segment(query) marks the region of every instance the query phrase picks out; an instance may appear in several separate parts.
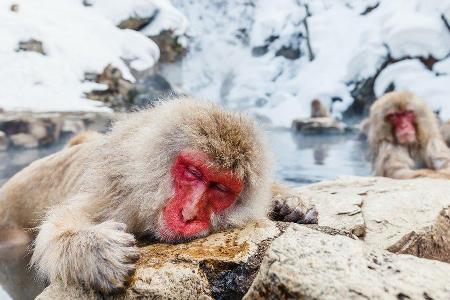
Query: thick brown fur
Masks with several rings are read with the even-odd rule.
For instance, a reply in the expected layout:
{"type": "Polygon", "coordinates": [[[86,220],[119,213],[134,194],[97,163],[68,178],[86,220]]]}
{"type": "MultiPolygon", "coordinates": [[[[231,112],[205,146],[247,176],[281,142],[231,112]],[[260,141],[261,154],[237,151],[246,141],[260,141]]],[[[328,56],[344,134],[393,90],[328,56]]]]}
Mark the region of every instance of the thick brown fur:
{"type": "Polygon", "coordinates": [[[82,132],[72,137],[68,142],[66,146],[69,147],[81,144],[89,141],[94,140],[100,137],[101,135],[100,133],[93,131],[84,131],[86,132],[82,132]]]}
{"type": "Polygon", "coordinates": [[[328,110],[319,99],[314,99],[311,103],[311,118],[317,118],[330,117],[330,114],[328,110]]]}
{"type": "MultiPolygon", "coordinates": [[[[182,98],[160,104],[153,108],[131,114],[118,121],[109,134],[83,134],[73,139],[64,150],[33,163],[10,179],[0,190],[0,218],[4,226],[26,228],[38,227],[39,232],[35,241],[32,264],[37,266],[41,275],[51,281],[58,280],[65,284],[79,284],[105,292],[110,292],[124,287],[126,280],[134,270],[134,264],[140,255],[135,245],[135,237],[151,234],[162,239],[162,212],[165,203],[173,194],[173,184],[169,169],[177,154],[184,149],[200,150],[207,154],[215,168],[230,170],[244,181],[244,188],[235,203],[223,213],[211,216],[211,229],[206,234],[231,226],[240,226],[253,219],[266,218],[271,209],[276,206],[272,200],[271,187],[272,182],[270,157],[264,139],[252,120],[240,114],[226,111],[211,103],[182,98]]],[[[293,197],[291,192],[283,200],[283,194],[280,190],[277,194],[278,205],[288,198],[291,209],[299,211],[288,219],[296,222],[317,223],[317,212],[302,199],[293,197]]],[[[184,240],[170,232],[171,242],[184,240]]]]}
{"type": "Polygon", "coordinates": [[[435,115],[424,102],[412,93],[404,91],[396,91],[388,93],[374,102],[370,110],[369,123],[368,140],[371,151],[373,155],[373,164],[376,175],[401,179],[421,177],[449,178],[450,156],[450,152],[444,142],[438,127],[438,121],[435,115]],[[397,143],[394,133],[394,128],[386,119],[388,114],[399,111],[413,111],[415,115],[416,143],[406,145],[397,143]]]}
{"type": "Polygon", "coordinates": [[[450,146],[450,121],[447,121],[441,125],[440,130],[444,140],[449,148],[450,146]]]}

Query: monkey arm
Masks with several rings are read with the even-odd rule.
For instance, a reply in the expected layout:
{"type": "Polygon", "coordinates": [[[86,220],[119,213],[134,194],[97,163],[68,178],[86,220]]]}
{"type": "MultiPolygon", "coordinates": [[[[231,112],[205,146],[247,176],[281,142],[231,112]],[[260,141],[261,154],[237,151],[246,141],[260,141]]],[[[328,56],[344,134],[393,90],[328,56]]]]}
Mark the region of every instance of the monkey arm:
{"type": "Polygon", "coordinates": [[[390,143],[385,142],[380,144],[375,157],[374,162],[374,170],[376,176],[381,176],[393,178],[398,179],[409,179],[423,176],[419,170],[413,170],[414,162],[410,155],[405,147],[396,146],[390,143]]]}
{"type": "Polygon", "coordinates": [[[450,151],[449,149],[442,139],[435,138],[430,140],[427,144],[425,148],[425,159],[428,165],[432,168],[436,170],[446,169],[450,169],[450,151]]]}
{"type": "Polygon", "coordinates": [[[303,224],[318,224],[318,213],[315,207],[310,202],[310,201],[292,188],[277,183],[272,184],[272,202],[268,217],[274,221],[278,221],[293,222],[303,224]]]}
{"type": "Polygon", "coordinates": [[[134,264],[139,257],[139,252],[135,245],[134,236],[125,232],[125,224],[112,221],[97,223],[90,218],[86,204],[89,196],[83,195],[70,200],[67,204],[57,207],[50,211],[40,228],[39,233],[35,241],[31,264],[37,267],[40,274],[51,281],[60,280],[65,284],[70,283],[80,284],[105,292],[109,292],[122,288],[128,278],[134,270],[134,264]]]}
{"type": "Polygon", "coordinates": [[[450,178],[450,172],[447,176],[445,173],[431,169],[413,169],[414,165],[415,165],[413,160],[405,147],[396,146],[389,143],[382,143],[379,148],[375,160],[374,166],[376,175],[388,177],[396,179],[410,179],[422,177],[433,178],[450,178]]]}

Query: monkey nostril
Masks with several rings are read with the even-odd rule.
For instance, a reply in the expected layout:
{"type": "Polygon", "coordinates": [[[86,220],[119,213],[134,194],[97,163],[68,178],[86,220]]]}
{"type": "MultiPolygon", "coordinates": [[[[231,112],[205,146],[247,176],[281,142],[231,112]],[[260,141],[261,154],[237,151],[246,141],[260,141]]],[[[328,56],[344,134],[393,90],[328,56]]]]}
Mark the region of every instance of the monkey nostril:
{"type": "Polygon", "coordinates": [[[194,210],[186,207],[182,209],[181,213],[181,217],[180,219],[184,222],[188,222],[192,221],[196,218],[196,214],[194,210]]]}

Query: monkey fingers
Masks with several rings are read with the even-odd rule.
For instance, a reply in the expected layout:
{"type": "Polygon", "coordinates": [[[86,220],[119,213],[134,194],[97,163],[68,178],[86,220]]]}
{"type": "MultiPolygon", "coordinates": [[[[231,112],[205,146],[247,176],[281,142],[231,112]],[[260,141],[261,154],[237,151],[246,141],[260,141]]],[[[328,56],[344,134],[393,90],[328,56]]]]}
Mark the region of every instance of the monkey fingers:
{"type": "Polygon", "coordinates": [[[281,200],[275,200],[273,208],[270,214],[270,218],[275,221],[292,222],[300,224],[318,224],[318,213],[315,207],[312,207],[306,210],[306,211],[300,207],[290,206],[285,201],[281,200]]]}
{"type": "Polygon", "coordinates": [[[104,233],[103,239],[100,240],[98,245],[93,254],[99,261],[97,268],[98,277],[93,280],[90,284],[92,288],[105,292],[109,292],[113,293],[122,290],[131,276],[132,276],[135,270],[135,263],[139,260],[140,256],[139,249],[135,246],[136,242],[133,235],[125,232],[126,228],[126,224],[110,221],[102,223],[95,226],[99,229],[98,233],[104,233]]]}

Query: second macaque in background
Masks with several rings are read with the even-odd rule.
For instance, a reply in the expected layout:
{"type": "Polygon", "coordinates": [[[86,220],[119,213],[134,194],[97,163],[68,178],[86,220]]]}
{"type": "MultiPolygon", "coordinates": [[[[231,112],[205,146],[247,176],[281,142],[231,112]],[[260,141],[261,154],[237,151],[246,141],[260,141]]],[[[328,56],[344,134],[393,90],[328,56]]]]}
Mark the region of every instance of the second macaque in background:
{"type": "Polygon", "coordinates": [[[323,105],[321,101],[317,99],[314,99],[311,103],[311,118],[317,118],[330,117],[330,114],[327,108],[323,105]]]}
{"type": "Polygon", "coordinates": [[[400,179],[405,179],[421,177],[442,178],[450,178],[450,151],[446,145],[439,130],[437,118],[430,108],[420,99],[410,92],[392,92],[386,94],[375,102],[370,109],[368,137],[369,144],[373,157],[373,167],[376,175],[400,179]]]}

